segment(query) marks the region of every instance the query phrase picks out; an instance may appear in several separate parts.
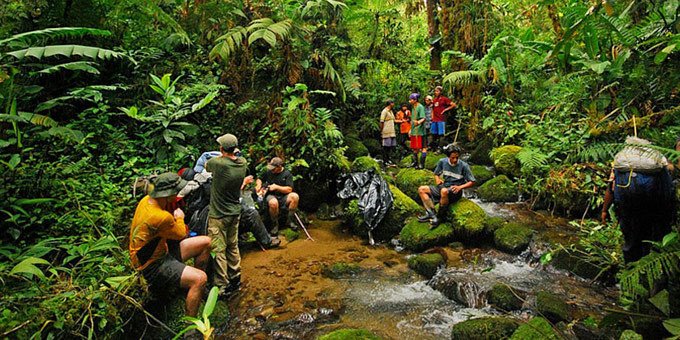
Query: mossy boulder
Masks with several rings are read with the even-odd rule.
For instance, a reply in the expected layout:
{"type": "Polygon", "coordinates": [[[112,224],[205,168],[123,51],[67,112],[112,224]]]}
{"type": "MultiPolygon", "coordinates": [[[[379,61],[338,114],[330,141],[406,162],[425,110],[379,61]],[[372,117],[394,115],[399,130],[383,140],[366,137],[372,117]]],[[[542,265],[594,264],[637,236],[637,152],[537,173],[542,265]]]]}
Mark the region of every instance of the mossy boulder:
{"type": "Polygon", "coordinates": [[[495,284],[489,292],[488,291],[487,299],[490,304],[503,311],[511,311],[518,310],[522,308],[523,300],[526,296],[525,293],[518,290],[514,290],[507,285],[503,284],[495,284]]]}
{"type": "Polygon", "coordinates": [[[518,254],[528,247],[533,235],[533,230],[523,225],[514,222],[510,222],[494,232],[494,243],[498,249],[511,254],[518,254]]]}
{"type": "Polygon", "coordinates": [[[428,170],[419,170],[411,168],[407,168],[399,171],[396,178],[397,187],[404,193],[418,203],[421,202],[418,192],[418,187],[425,185],[435,185],[435,181],[433,172],[428,170]]]}
{"type": "Polygon", "coordinates": [[[444,266],[445,262],[444,258],[440,254],[436,253],[430,254],[425,254],[413,256],[408,259],[408,267],[427,278],[433,277],[436,273],[439,267],[444,266]]]}
{"type": "Polygon", "coordinates": [[[380,165],[376,160],[369,156],[362,156],[358,157],[352,162],[351,169],[352,172],[364,172],[370,169],[374,169],[376,173],[380,174],[380,165]]]}
{"type": "Polygon", "coordinates": [[[436,246],[446,245],[451,241],[454,235],[454,231],[451,225],[447,223],[440,224],[437,228],[430,230],[430,224],[426,222],[424,223],[419,222],[416,218],[412,218],[406,221],[406,224],[400,232],[400,240],[404,247],[413,251],[421,251],[436,246]]]}
{"type": "Polygon", "coordinates": [[[483,241],[486,237],[485,228],[487,215],[481,207],[469,199],[462,198],[457,202],[449,207],[449,215],[457,239],[475,243],[483,241]]]}
{"type": "Polygon", "coordinates": [[[511,340],[555,340],[562,339],[562,336],[556,332],[548,320],[541,317],[534,317],[529,321],[519,326],[510,339],[511,340]]]}
{"type": "Polygon", "coordinates": [[[566,270],[585,279],[594,279],[598,277],[601,279],[606,279],[601,274],[603,269],[595,264],[590,262],[585,258],[576,255],[570,250],[562,248],[553,253],[551,264],[554,267],[558,269],[566,270]]]}
{"type": "Polygon", "coordinates": [[[493,162],[494,167],[497,173],[503,174],[514,177],[519,177],[521,168],[519,161],[515,156],[523,149],[519,146],[513,145],[506,145],[494,149],[490,152],[490,156],[493,162]]]}
{"type": "Polygon", "coordinates": [[[476,180],[476,185],[480,185],[486,182],[494,177],[494,172],[486,167],[487,166],[475,165],[471,165],[470,168],[476,180]]]}
{"type": "Polygon", "coordinates": [[[321,271],[322,275],[329,278],[336,279],[342,277],[355,275],[361,271],[361,269],[358,265],[353,263],[338,262],[331,265],[323,265],[321,271]]]}
{"type": "Polygon", "coordinates": [[[619,340],[643,340],[643,336],[639,334],[632,330],[624,330],[619,338],[619,340]]]}
{"type": "Polygon", "coordinates": [[[493,142],[492,138],[483,138],[477,145],[473,150],[470,155],[469,159],[468,159],[471,163],[481,165],[493,165],[493,162],[490,157],[490,153],[493,147],[493,142]]]}
{"type": "Polygon", "coordinates": [[[495,231],[499,229],[506,224],[507,221],[504,218],[500,217],[488,217],[485,221],[485,225],[486,233],[489,235],[494,235],[495,231]]]}
{"type": "Polygon", "coordinates": [[[377,139],[363,139],[362,142],[368,151],[371,156],[376,157],[380,156],[382,152],[382,148],[381,141],[377,139]]]}
{"type": "Polygon", "coordinates": [[[506,175],[500,175],[489,180],[480,186],[477,190],[478,196],[485,201],[496,202],[512,202],[517,200],[518,195],[516,186],[506,175]]]}
{"type": "Polygon", "coordinates": [[[536,294],[536,311],[549,320],[554,323],[565,321],[567,322],[571,320],[569,307],[567,304],[562,298],[550,292],[545,291],[541,291],[536,294]]]}
{"type": "Polygon", "coordinates": [[[348,146],[345,152],[346,157],[350,160],[353,160],[359,157],[368,156],[369,152],[365,145],[360,141],[356,139],[352,138],[346,138],[344,143],[348,146]]]}
{"type": "Polygon", "coordinates": [[[518,327],[519,323],[515,319],[500,317],[484,317],[482,318],[474,319],[461,322],[453,326],[451,336],[452,339],[481,340],[499,340],[509,338],[518,327]]]}
{"type": "Polygon", "coordinates": [[[321,336],[316,339],[318,340],[380,340],[380,338],[371,332],[365,329],[340,329],[321,336]]]}
{"type": "MultiPolygon", "coordinates": [[[[376,240],[388,240],[399,234],[403,227],[407,218],[415,215],[423,209],[419,205],[395,186],[389,185],[391,191],[394,199],[392,207],[385,217],[373,231],[373,235],[376,240]]],[[[357,199],[352,199],[347,205],[345,209],[344,220],[352,229],[355,234],[366,237],[367,231],[363,217],[359,211],[357,199]]]]}
{"type": "MultiPolygon", "coordinates": [[[[438,161],[442,158],[447,157],[440,153],[428,152],[425,163],[425,169],[432,171],[434,170],[438,161]]],[[[402,159],[399,163],[400,168],[405,168],[410,167],[413,162],[413,158],[410,154],[402,159]]]]}
{"type": "Polygon", "coordinates": [[[281,234],[285,237],[288,242],[292,242],[300,237],[300,233],[301,232],[290,229],[284,229],[280,231],[280,235],[281,234]]]}

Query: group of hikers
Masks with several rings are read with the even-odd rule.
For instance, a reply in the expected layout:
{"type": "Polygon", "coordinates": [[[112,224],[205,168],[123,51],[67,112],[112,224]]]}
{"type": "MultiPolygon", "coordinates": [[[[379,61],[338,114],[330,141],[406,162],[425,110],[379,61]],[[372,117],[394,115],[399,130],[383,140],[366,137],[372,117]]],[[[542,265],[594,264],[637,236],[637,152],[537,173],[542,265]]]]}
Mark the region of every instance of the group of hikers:
{"type": "Polygon", "coordinates": [[[276,156],[268,162],[266,171],[257,179],[248,174],[248,162],[240,155],[237,136],[226,134],[217,139],[219,150],[203,153],[193,169],[181,169],[178,173],[166,172],[155,178],[152,189],[138,204],[130,228],[129,249],[132,263],[135,269],[141,272],[153,291],[167,291],[177,288],[187,289],[186,315],[196,316],[201,300],[205,294],[210,272],[212,286],[219,287],[219,297],[228,298],[241,288],[241,258],[238,245],[239,236],[250,230],[259,244],[264,247],[277,247],[280,243],[278,236],[281,217],[295,230],[301,222],[296,214],[299,197],[293,190],[293,176],[285,167],[282,159],[276,156]],[[194,259],[194,266],[184,265],[188,259],[194,259]],[[256,207],[255,201],[261,203],[262,211],[256,207]],[[266,228],[261,212],[269,222],[266,228]],[[209,255],[214,252],[214,259],[209,255]]]}
{"type": "MultiPolygon", "coordinates": [[[[248,163],[240,154],[237,136],[226,134],[216,139],[220,150],[203,153],[193,168],[161,174],[156,178],[152,189],[138,204],[131,224],[129,246],[132,265],[141,273],[152,289],[164,291],[179,287],[187,290],[186,315],[196,316],[211,273],[211,284],[219,288],[219,297],[228,298],[240,289],[241,281],[239,235],[250,231],[262,247],[277,247],[280,243],[278,233],[282,221],[293,229],[303,225],[296,213],[299,197],[293,190],[293,177],[280,157],[269,159],[266,172],[257,178],[248,174],[248,163]],[[190,259],[194,260],[193,267],[183,264],[190,259]]],[[[658,241],[670,231],[675,212],[675,198],[670,173],[675,168],[659,153],[644,146],[645,140],[636,139],[627,142],[631,144],[616,156],[602,211],[602,222],[608,217],[609,206],[613,203],[625,240],[623,252],[626,262],[634,261],[649,253],[649,241],[658,241]]],[[[412,113],[404,106],[395,116],[392,112],[395,103],[388,99],[380,117],[384,161],[389,163],[391,150],[397,145],[395,124],[400,124],[399,131],[408,135],[413,155],[413,166],[423,169],[428,146],[437,148],[444,140],[446,112],[457,106],[441,94],[441,87],[436,87],[433,98],[426,98],[426,105],[419,104],[419,93],[409,95],[412,113]],[[425,128],[429,111],[431,116],[428,142],[425,128]]],[[[435,185],[418,187],[419,194],[425,213],[417,218],[434,229],[447,218],[448,207],[461,199],[464,189],[474,187],[476,180],[469,165],[461,159],[462,151],[454,142],[440,148],[444,156],[437,162],[434,172],[435,185]]],[[[675,148],[680,152],[680,137],[675,148]]]]}
{"type": "Polygon", "coordinates": [[[434,90],[434,97],[429,95],[425,97],[425,104],[420,104],[420,93],[411,93],[408,100],[410,106],[404,103],[396,114],[393,111],[395,104],[393,100],[387,100],[385,106],[380,115],[380,127],[382,147],[382,158],[385,165],[392,165],[392,155],[399,145],[411,150],[413,159],[412,166],[420,169],[424,168],[428,149],[443,149],[446,130],[446,115],[458,105],[442,94],[443,87],[437,85],[434,90]]]}

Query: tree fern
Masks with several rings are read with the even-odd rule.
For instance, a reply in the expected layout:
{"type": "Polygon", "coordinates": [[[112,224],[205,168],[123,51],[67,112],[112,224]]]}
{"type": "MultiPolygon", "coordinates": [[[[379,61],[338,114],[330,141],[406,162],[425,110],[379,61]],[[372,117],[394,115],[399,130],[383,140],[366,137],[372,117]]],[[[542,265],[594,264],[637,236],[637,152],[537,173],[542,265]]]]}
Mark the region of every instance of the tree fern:
{"type": "Polygon", "coordinates": [[[465,70],[463,71],[456,71],[448,74],[443,78],[443,82],[448,84],[451,86],[466,86],[478,81],[486,79],[486,73],[482,71],[472,70],[465,70]]]}
{"type": "Polygon", "coordinates": [[[221,36],[216,39],[216,44],[211,51],[209,55],[212,59],[218,56],[224,60],[227,60],[234,53],[239,50],[242,46],[243,41],[247,39],[248,32],[246,28],[238,26],[231,29],[225,34],[221,36]]]}
{"type": "Polygon", "coordinates": [[[293,22],[289,19],[276,22],[269,18],[260,18],[252,21],[248,28],[250,34],[248,38],[248,44],[253,44],[256,40],[262,39],[270,45],[270,47],[274,47],[279,39],[283,40],[288,37],[293,22]]]}
{"type": "Polygon", "coordinates": [[[515,157],[520,161],[522,172],[528,173],[546,166],[548,163],[549,156],[540,150],[528,147],[524,147],[515,157]]]}

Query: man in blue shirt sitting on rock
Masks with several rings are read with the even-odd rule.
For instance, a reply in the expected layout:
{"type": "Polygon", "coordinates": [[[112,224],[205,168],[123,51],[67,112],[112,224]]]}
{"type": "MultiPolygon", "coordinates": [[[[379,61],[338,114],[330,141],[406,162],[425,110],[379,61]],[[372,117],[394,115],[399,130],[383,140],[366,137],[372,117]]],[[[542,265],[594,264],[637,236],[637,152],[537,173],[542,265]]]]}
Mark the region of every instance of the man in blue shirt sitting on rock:
{"type": "Polygon", "coordinates": [[[431,229],[435,228],[445,219],[449,204],[457,202],[462,197],[463,189],[469,188],[474,186],[476,180],[469,166],[466,162],[459,160],[461,153],[461,149],[457,146],[450,144],[444,148],[444,153],[448,156],[439,160],[434,171],[435,176],[436,186],[419,186],[418,193],[426,211],[425,215],[417,217],[420,222],[430,221],[431,225],[431,229]],[[441,204],[436,215],[434,211],[436,202],[441,204]]]}

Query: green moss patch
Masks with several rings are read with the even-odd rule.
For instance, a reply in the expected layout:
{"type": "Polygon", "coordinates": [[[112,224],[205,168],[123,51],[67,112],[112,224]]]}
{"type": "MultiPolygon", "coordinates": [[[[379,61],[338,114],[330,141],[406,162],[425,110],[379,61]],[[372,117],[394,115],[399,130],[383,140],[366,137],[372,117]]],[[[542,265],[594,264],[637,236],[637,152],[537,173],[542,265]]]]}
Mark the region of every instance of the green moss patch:
{"type": "Polygon", "coordinates": [[[493,165],[493,162],[490,157],[490,152],[493,147],[493,139],[488,137],[481,140],[470,154],[469,161],[474,164],[483,165],[493,165]]]}
{"type": "Polygon", "coordinates": [[[493,161],[496,172],[510,176],[515,177],[519,177],[521,168],[520,164],[516,157],[516,155],[523,149],[519,146],[511,145],[506,145],[493,149],[490,154],[492,161],[493,161]]]}
{"type": "Polygon", "coordinates": [[[536,294],[536,310],[543,316],[552,322],[555,323],[562,321],[567,321],[571,320],[569,307],[563,299],[552,293],[545,291],[541,291],[536,294]]]}
{"type": "Polygon", "coordinates": [[[362,172],[367,171],[370,169],[374,169],[376,173],[380,173],[380,166],[378,162],[369,156],[362,156],[358,157],[352,162],[351,169],[352,172],[362,172]]]}
{"type": "Polygon", "coordinates": [[[408,266],[415,271],[420,274],[428,278],[432,277],[437,273],[438,268],[445,265],[445,261],[441,254],[436,253],[429,254],[417,255],[412,257],[408,259],[408,266]]]}
{"type": "Polygon", "coordinates": [[[316,339],[319,340],[380,340],[380,338],[371,332],[365,329],[340,329],[321,336],[316,339]]]}
{"type": "Polygon", "coordinates": [[[562,339],[562,337],[555,331],[550,323],[545,318],[539,317],[534,317],[528,322],[521,325],[517,329],[512,335],[511,340],[553,340],[562,339]]]}
{"type": "Polygon", "coordinates": [[[476,180],[476,185],[480,185],[486,182],[494,177],[494,173],[492,170],[488,170],[486,166],[476,165],[471,165],[470,167],[473,174],[476,180]]]}
{"type": "Polygon", "coordinates": [[[300,233],[301,232],[290,229],[284,229],[279,232],[286,238],[286,239],[288,242],[292,242],[300,237],[300,233]]]}
{"type": "Polygon", "coordinates": [[[421,202],[418,192],[418,187],[425,185],[435,185],[435,181],[433,172],[428,170],[419,170],[410,168],[399,170],[396,179],[397,187],[408,196],[418,203],[421,202]]]}
{"type": "Polygon", "coordinates": [[[495,284],[489,292],[487,298],[488,302],[493,305],[497,308],[503,311],[512,311],[521,309],[526,294],[518,290],[514,290],[508,286],[504,284],[495,284]]]}
{"type": "Polygon", "coordinates": [[[511,254],[518,254],[528,247],[533,235],[533,230],[518,223],[511,222],[495,231],[494,236],[494,243],[498,249],[511,254]]]}
{"type": "Polygon", "coordinates": [[[468,199],[463,198],[449,207],[449,217],[452,221],[452,224],[455,231],[456,238],[470,242],[480,242],[484,240],[485,236],[485,224],[487,216],[483,209],[480,206],[468,199]]]}
{"type": "Polygon", "coordinates": [[[365,145],[360,141],[356,139],[352,138],[346,138],[345,143],[347,147],[345,154],[348,159],[353,160],[359,157],[368,156],[369,152],[365,145]]]}
{"type": "Polygon", "coordinates": [[[489,235],[493,235],[495,232],[497,230],[506,224],[506,220],[504,218],[498,217],[489,217],[485,220],[485,224],[486,232],[489,235]]]}
{"type": "Polygon", "coordinates": [[[453,339],[486,340],[497,340],[509,338],[518,327],[519,323],[513,319],[500,317],[486,317],[464,321],[453,326],[451,338],[453,339]]]}
{"type": "Polygon", "coordinates": [[[619,338],[619,340],[643,340],[643,336],[639,334],[632,330],[624,330],[619,338]]]}
{"type": "Polygon", "coordinates": [[[330,278],[335,279],[347,276],[355,275],[361,271],[361,269],[359,265],[352,263],[338,262],[331,265],[323,265],[321,272],[323,276],[330,278]]]}
{"type": "Polygon", "coordinates": [[[478,188],[477,192],[480,198],[486,201],[497,202],[512,202],[517,200],[517,189],[514,183],[505,175],[500,175],[483,184],[478,188]]]}
{"type": "Polygon", "coordinates": [[[404,247],[413,251],[421,251],[435,246],[448,244],[453,239],[454,231],[450,224],[444,223],[439,225],[436,229],[430,230],[430,223],[420,223],[417,219],[413,218],[408,220],[400,234],[400,240],[404,247]]]}
{"type": "MultiPolygon", "coordinates": [[[[388,240],[399,234],[405,223],[406,219],[417,214],[423,209],[414,201],[395,186],[388,185],[394,197],[393,206],[385,217],[373,231],[374,238],[378,240],[388,240]]],[[[367,230],[364,224],[363,216],[359,212],[357,199],[353,199],[347,205],[345,209],[344,221],[351,227],[354,233],[363,237],[367,237],[367,230]]]]}

